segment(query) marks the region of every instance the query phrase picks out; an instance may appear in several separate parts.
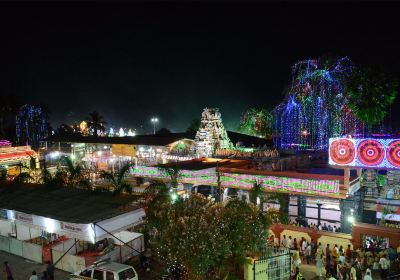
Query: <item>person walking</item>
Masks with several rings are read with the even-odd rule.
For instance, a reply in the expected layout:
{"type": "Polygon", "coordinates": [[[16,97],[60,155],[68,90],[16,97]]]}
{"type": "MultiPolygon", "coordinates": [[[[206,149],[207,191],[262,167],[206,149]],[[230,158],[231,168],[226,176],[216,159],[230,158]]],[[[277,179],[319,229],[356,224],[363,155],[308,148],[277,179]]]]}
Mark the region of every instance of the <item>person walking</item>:
{"type": "Polygon", "coordinates": [[[353,280],[357,280],[357,275],[356,264],[353,264],[350,271],[350,279],[353,280]]]}
{"type": "Polygon", "coordinates": [[[36,271],[33,271],[31,276],[30,276],[29,280],[39,280],[37,275],[36,271]]]}
{"type": "Polygon", "coordinates": [[[289,238],[287,241],[287,246],[291,251],[292,247],[292,238],[290,235],[289,238]]]}
{"type": "Polygon", "coordinates": [[[4,264],[4,270],[3,270],[6,274],[7,280],[12,280],[14,279],[11,271],[10,266],[9,266],[7,261],[5,261],[4,264]]]}
{"type": "Polygon", "coordinates": [[[387,256],[385,252],[380,259],[379,262],[379,263],[381,274],[381,278],[385,280],[388,275],[389,265],[390,265],[389,260],[385,257],[387,256]]]}
{"type": "Polygon", "coordinates": [[[47,272],[48,271],[44,271],[43,270],[42,275],[40,279],[41,280],[49,280],[49,278],[47,272]]]}
{"type": "Polygon", "coordinates": [[[50,280],[54,280],[54,268],[55,270],[54,266],[51,261],[48,261],[47,263],[46,272],[47,270],[48,279],[50,280]]]}
{"type": "Polygon", "coordinates": [[[345,254],[345,256],[348,262],[350,262],[351,254],[350,244],[348,244],[345,254]]]}
{"type": "MultiPolygon", "coordinates": [[[[305,249],[305,257],[308,265],[309,263],[310,265],[311,259],[311,247],[310,243],[308,243],[305,249]]],[[[307,243],[306,241],[303,243],[307,243]]]]}
{"type": "Polygon", "coordinates": [[[316,273],[318,277],[322,277],[323,259],[323,249],[320,243],[319,246],[317,250],[315,258],[316,260],[316,273]]]}
{"type": "Polygon", "coordinates": [[[281,243],[281,244],[283,248],[287,248],[287,242],[286,235],[283,235],[283,237],[281,243]]]}
{"type": "Polygon", "coordinates": [[[330,272],[331,256],[330,244],[327,244],[325,255],[326,259],[326,269],[327,273],[330,272]]]}
{"type": "Polygon", "coordinates": [[[372,270],[368,269],[367,268],[366,273],[363,279],[364,280],[373,280],[371,275],[371,271],[372,270]]]}

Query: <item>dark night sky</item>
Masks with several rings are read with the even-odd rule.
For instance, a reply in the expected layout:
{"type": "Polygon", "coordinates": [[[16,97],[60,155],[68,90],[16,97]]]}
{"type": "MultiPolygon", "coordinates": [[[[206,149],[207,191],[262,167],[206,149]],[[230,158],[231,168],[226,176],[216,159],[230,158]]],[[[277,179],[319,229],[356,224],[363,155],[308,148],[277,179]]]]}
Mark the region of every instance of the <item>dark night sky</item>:
{"type": "Polygon", "coordinates": [[[150,116],[157,115],[161,120],[161,125],[176,131],[184,130],[192,118],[199,118],[203,107],[216,106],[221,109],[225,125],[231,129],[236,128],[242,111],[252,106],[272,107],[282,100],[284,89],[290,79],[290,66],[298,60],[317,57],[326,54],[350,56],[355,63],[380,64],[398,77],[400,61],[399,8],[393,3],[352,3],[248,2],[204,2],[200,3],[188,2],[129,2],[48,3],[35,3],[31,2],[7,3],[1,2],[0,7],[0,30],[1,34],[0,53],[0,94],[19,94],[26,102],[47,104],[51,108],[53,124],[80,120],[91,111],[99,110],[112,126],[144,127],[144,132],[150,132],[150,116]]]}

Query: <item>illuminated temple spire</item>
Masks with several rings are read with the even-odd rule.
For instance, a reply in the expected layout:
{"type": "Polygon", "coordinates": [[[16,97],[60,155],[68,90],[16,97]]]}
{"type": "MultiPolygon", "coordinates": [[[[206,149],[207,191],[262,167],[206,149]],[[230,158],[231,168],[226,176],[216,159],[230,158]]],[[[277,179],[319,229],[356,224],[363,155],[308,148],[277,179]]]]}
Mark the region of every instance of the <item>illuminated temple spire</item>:
{"type": "Polygon", "coordinates": [[[221,149],[232,148],[232,144],[222,123],[221,114],[217,108],[205,108],[202,114],[201,121],[199,129],[196,134],[195,141],[195,151],[199,156],[204,157],[208,157],[212,156],[216,149],[221,149]]]}

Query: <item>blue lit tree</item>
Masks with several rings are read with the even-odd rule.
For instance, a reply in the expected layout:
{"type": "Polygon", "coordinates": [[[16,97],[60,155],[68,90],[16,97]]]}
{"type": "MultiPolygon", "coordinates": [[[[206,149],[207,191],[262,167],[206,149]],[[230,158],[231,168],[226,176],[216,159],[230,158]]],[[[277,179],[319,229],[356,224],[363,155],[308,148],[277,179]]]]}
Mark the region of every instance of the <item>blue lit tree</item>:
{"type": "Polygon", "coordinates": [[[349,58],[345,57],[337,60],[330,60],[324,59],[300,61],[293,66],[293,76],[287,99],[274,109],[273,118],[274,140],[277,146],[283,148],[304,149],[302,148],[322,150],[328,147],[329,138],[342,135],[360,133],[361,129],[360,121],[357,120],[348,104],[349,97],[344,89],[346,84],[349,80],[354,67],[349,58]]]}
{"type": "Polygon", "coordinates": [[[34,148],[38,148],[41,140],[45,139],[48,135],[50,131],[49,116],[50,115],[49,110],[45,107],[41,105],[32,105],[26,104],[21,107],[16,117],[16,126],[17,142],[21,145],[29,145],[34,148]]]}

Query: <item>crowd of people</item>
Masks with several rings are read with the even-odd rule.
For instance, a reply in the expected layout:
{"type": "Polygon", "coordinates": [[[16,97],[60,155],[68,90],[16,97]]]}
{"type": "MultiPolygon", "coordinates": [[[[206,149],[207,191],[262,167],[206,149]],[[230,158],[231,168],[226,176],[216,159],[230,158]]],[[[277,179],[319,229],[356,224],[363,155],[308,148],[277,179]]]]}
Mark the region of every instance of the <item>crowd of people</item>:
{"type": "Polygon", "coordinates": [[[322,279],[325,270],[325,279],[332,280],[362,280],[385,279],[400,279],[398,278],[387,278],[390,274],[400,275],[400,246],[396,250],[391,247],[383,250],[373,246],[367,249],[359,249],[355,251],[352,250],[350,244],[345,248],[342,246],[328,244],[324,247],[321,243],[316,244],[312,238],[309,242],[303,237],[299,240],[290,236],[283,235],[280,245],[278,239],[274,237],[274,248],[288,248],[292,254],[292,274],[294,280],[303,280],[300,270],[301,264],[311,264],[316,266],[316,276],[322,279]]]}
{"type": "MultiPolygon", "coordinates": [[[[54,280],[54,272],[55,268],[53,264],[49,261],[48,261],[46,266],[46,270],[43,271],[41,275],[38,275],[36,271],[32,271],[31,275],[26,277],[28,278],[26,279],[33,280],[54,280]]],[[[4,262],[4,267],[3,272],[6,278],[0,277],[0,279],[14,280],[18,279],[14,278],[13,273],[11,267],[7,261],[4,262]]]]}
{"type": "Polygon", "coordinates": [[[297,222],[293,221],[289,223],[291,224],[289,225],[296,226],[306,228],[308,228],[323,231],[337,232],[341,232],[341,228],[340,227],[336,227],[336,225],[332,225],[324,223],[322,226],[322,224],[310,223],[306,222],[306,224],[305,225],[301,225],[297,222]]]}

